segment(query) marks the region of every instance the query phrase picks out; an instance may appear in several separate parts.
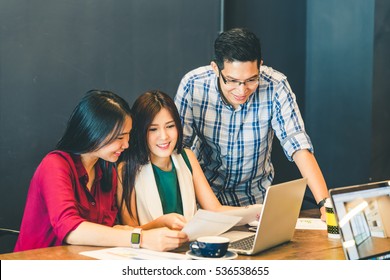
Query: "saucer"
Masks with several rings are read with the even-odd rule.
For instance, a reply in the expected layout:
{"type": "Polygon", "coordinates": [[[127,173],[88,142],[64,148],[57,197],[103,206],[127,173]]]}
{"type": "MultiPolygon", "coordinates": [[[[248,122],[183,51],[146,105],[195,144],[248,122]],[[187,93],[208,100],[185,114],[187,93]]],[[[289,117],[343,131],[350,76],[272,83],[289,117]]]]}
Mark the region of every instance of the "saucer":
{"type": "Polygon", "coordinates": [[[238,256],[236,252],[228,251],[227,252],[223,257],[215,258],[199,256],[192,253],[190,249],[189,251],[186,252],[186,255],[193,259],[200,260],[229,260],[237,258],[237,256],[238,256]]]}

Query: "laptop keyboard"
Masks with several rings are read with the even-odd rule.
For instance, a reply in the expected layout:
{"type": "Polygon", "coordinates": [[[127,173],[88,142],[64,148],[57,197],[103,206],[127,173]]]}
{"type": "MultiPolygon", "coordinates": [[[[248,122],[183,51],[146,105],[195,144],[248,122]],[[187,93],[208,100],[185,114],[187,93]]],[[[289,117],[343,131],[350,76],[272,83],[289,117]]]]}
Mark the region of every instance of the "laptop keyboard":
{"type": "Polygon", "coordinates": [[[243,239],[232,242],[231,242],[229,247],[235,249],[248,250],[252,249],[253,244],[255,236],[256,235],[251,235],[251,236],[244,238],[243,239]]]}

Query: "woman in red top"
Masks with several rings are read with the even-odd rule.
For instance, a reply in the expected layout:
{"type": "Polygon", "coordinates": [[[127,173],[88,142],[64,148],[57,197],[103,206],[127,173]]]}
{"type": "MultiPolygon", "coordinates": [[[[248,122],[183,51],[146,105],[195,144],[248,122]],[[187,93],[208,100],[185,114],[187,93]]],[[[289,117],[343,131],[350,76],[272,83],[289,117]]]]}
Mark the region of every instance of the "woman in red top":
{"type": "Polygon", "coordinates": [[[117,182],[116,162],[123,151],[128,148],[129,137],[132,124],[130,109],[126,101],[112,92],[92,90],[88,92],[73,111],[64,134],[56,146],[56,150],[49,153],[42,161],[38,167],[31,181],[19,236],[14,251],[19,251],[68,244],[103,246],[125,246],[142,247],[162,251],[174,249],[187,241],[187,237],[184,233],[164,228],[144,231],[135,233],[140,239],[135,238],[131,244],[132,227],[115,225],[118,210],[116,202],[117,182]]]}

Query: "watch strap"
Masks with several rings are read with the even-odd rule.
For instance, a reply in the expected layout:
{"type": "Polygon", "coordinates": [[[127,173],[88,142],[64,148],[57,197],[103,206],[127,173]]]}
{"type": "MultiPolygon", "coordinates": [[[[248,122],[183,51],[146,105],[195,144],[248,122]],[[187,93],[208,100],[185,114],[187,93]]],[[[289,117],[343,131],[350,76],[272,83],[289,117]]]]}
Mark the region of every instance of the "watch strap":
{"type": "Polygon", "coordinates": [[[317,205],[319,209],[323,207],[325,205],[326,201],[328,198],[326,198],[328,197],[324,198],[320,201],[317,203],[317,205]]]}

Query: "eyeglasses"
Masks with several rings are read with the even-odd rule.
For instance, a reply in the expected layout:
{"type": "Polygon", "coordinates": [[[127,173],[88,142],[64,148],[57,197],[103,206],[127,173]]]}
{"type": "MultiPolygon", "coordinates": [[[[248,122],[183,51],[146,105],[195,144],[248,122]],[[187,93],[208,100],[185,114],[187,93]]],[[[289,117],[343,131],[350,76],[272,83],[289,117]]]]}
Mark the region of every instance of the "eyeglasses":
{"type": "Polygon", "coordinates": [[[222,79],[225,85],[232,87],[238,87],[242,84],[245,86],[253,86],[258,84],[259,82],[259,76],[254,77],[246,80],[244,81],[234,80],[226,78],[222,73],[220,69],[219,68],[219,72],[222,79]]]}

